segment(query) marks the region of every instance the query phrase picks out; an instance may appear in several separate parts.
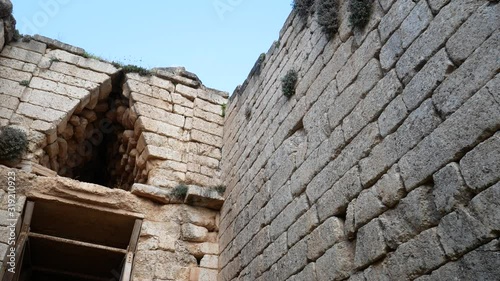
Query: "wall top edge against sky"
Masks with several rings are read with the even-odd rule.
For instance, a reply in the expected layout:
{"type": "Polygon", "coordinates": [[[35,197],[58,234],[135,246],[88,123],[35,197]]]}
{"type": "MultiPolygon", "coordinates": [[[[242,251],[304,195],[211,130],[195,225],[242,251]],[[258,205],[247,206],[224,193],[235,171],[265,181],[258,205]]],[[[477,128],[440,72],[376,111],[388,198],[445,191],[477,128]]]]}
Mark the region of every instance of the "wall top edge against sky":
{"type": "Polygon", "coordinates": [[[22,34],[40,34],[76,46],[84,48],[87,52],[107,60],[142,66],[147,68],[181,66],[198,75],[206,86],[231,93],[239,85],[243,83],[260,54],[266,52],[274,41],[278,39],[279,33],[291,11],[291,0],[222,0],[144,1],[139,4],[134,1],[109,0],[105,1],[91,0],[82,1],[74,0],[40,0],[34,1],[12,0],[14,7],[14,15],[17,21],[17,27],[22,34]]]}

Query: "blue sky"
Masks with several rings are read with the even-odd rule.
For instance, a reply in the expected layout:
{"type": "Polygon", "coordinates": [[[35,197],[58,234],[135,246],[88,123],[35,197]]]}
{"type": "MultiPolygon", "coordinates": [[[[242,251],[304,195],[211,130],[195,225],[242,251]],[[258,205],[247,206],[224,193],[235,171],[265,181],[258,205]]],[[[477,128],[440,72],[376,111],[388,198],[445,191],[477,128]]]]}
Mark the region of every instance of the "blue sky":
{"type": "Polygon", "coordinates": [[[188,70],[197,74],[206,86],[232,93],[235,87],[243,82],[261,52],[267,52],[273,41],[278,39],[279,32],[291,10],[291,0],[149,0],[142,1],[112,0],[12,0],[18,29],[23,34],[39,34],[84,48],[88,52],[110,60],[139,65],[149,68],[155,67],[184,66],[188,70]]]}

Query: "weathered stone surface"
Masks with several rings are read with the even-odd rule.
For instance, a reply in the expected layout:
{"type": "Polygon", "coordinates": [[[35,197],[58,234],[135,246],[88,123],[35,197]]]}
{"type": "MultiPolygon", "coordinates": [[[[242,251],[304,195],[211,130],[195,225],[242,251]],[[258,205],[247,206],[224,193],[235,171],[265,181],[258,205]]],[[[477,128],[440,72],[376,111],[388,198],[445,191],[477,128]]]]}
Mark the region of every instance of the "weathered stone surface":
{"type": "Polygon", "coordinates": [[[498,212],[499,205],[500,187],[500,183],[498,183],[484,191],[477,196],[473,198],[470,203],[470,207],[472,211],[479,220],[486,226],[493,230],[498,232],[500,228],[500,216],[498,212]]]}
{"type": "Polygon", "coordinates": [[[275,240],[277,238],[285,231],[303,214],[307,211],[309,207],[306,196],[302,196],[296,199],[287,206],[273,221],[270,226],[270,232],[271,240],[275,240]]]}
{"type": "Polygon", "coordinates": [[[349,85],[358,74],[361,70],[380,49],[380,40],[377,30],[371,32],[363,43],[349,59],[344,66],[337,75],[337,80],[338,90],[341,92],[349,85]]]}
{"type": "Polygon", "coordinates": [[[356,202],[354,205],[355,211],[354,209],[355,219],[354,224],[356,229],[365,224],[369,222],[369,221],[385,211],[387,208],[380,200],[377,193],[376,193],[375,189],[371,188],[370,189],[362,191],[356,200],[356,202]]]}
{"type": "Polygon", "coordinates": [[[36,119],[40,119],[49,122],[53,122],[61,119],[66,116],[66,113],[56,110],[48,108],[44,108],[39,106],[23,102],[23,103],[20,104],[18,110],[17,108],[17,113],[22,114],[26,116],[31,117],[36,119]]]}
{"type": "Polygon", "coordinates": [[[345,241],[339,243],[335,245],[331,248],[321,257],[316,261],[316,271],[318,280],[342,280],[348,277],[350,273],[354,267],[354,253],[355,251],[354,246],[351,242],[345,241]]]}
{"type": "Polygon", "coordinates": [[[481,7],[473,14],[469,18],[446,43],[446,49],[452,60],[458,62],[463,62],[471,55],[473,51],[481,45],[483,41],[487,39],[492,33],[500,27],[500,6],[493,4],[486,4],[481,7]]]}
{"type": "Polygon", "coordinates": [[[6,46],[5,46],[0,54],[2,56],[22,61],[30,63],[37,65],[40,61],[42,57],[42,55],[38,53],[19,48],[8,45],[6,46]]]}
{"type": "Polygon", "coordinates": [[[471,198],[472,197],[461,175],[459,167],[457,163],[450,163],[433,175],[434,184],[435,184],[433,192],[434,200],[437,210],[443,215],[447,214],[457,209],[458,207],[467,205],[471,198]]]}
{"type": "Polygon", "coordinates": [[[487,140],[475,147],[475,149],[465,155],[460,162],[460,166],[467,185],[477,192],[500,180],[500,134],[498,132],[487,140]]]}
{"type": "Polygon", "coordinates": [[[451,72],[454,68],[454,64],[450,61],[444,48],[436,53],[414,77],[406,86],[402,94],[403,99],[408,109],[412,110],[418,107],[420,103],[430,96],[435,88],[447,77],[447,73],[451,72]]]}
{"type": "Polygon", "coordinates": [[[185,202],[197,206],[205,207],[207,208],[216,210],[220,210],[224,201],[224,199],[217,191],[213,190],[208,190],[204,188],[198,186],[190,185],[186,197],[185,202]]]}
{"type": "Polygon", "coordinates": [[[382,226],[379,220],[375,219],[366,225],[360,228],[357,234],[355,257],[354,262],[354,266],[357,268],[361,268],[366,266],[385,256],[388,250],[383,236],[382,234],[383,232],[382,226]]]}
{"type": "Polygon", "coordinates": [[[84,55],[85,51],[84,49],[69,45],[56,40],[45,37],[37,34],[33,38],[38,41],[42,42],[46,44],[50,47],[55,47],[56,49],[60,49],[65,50],[71,53],[73,53],[79,55],[84,55]]]}
{"type": "Polygon", "coordinates": [[[475,144],[480,136],[486,131],[496,130],[500,123],[500,105],[494,101],[492,96],[484,92],[479,92],[470,99],[456,112],[445,121],[440,126],[400,160],[399,164],[406,188],[410,190],[426,179],[433,173],[446,163],[450,162],[460,150],[475,144]]]}
{"type": "Polygon", "coordinates": [[[373,187],[377,193],[381,201],[384,205],[388,207],[392,207],[396,205],[399,201],[406,193],[397,165],[394,165],[373,187]]]}
{"type": "Polygon", "coordinates": [[[207,238],[208,231],[206,228],[192,224],[188,223],[186,223],[182,225],[181,230],[182,238],[184,241],[197,242],[202,242],[206,240],[207,238]]]}
{"type": "Polygon", "coordinates": [[[325,253],[326,249],[327,250],[337,243],[345,240],[344,229],[344,222],[340,219],[335,217],[331,217],[315,229],[311,234],[307,236],[307,258],[311,260],[315,260],[325,253]]]}
{"type": "Polygon", "coordinates": [[[460,0],[458,1],[453,1],[441,10],[439,14],[433,19],[426,31],[419,36],[403,55],[396,65],[396,69],[399,77],[405,82],[408,82],[414,75],[417,70],[417,66],[427,59],[440,48],[459,26],[466,20],[469,15],[486,1],[466,0],[460,0]]]}
{"type": "Polygon", "coordinates": [[[412,10],[415,5],[415,3],[410,0],[399,0],[394,3],[390,9],[381,21],[378,28],[382,42],[385,42],[389,37],[398,27],[412,10]]]}
{"type": "Polygon", "coordinates": [[[388,136],[379,144],[371,150],[369,157],[365,158],[360,161],[360,175],[361,181],[364,186],[371,182],[379,176],[387,169],[393,165],[398,159],[404,155],[413,147],[417,144],[435,128],[442,122],[438,116],[432,104],[431,100],[426,100],[417,110],[413,111],[396,132],[388,136]]]}
{"type": "Polygon", "coordinates": [[[341,178],[338,182],[334,184],[332,188],[322,195],[317,202],[318,214],[321,222],[327,218],[335,215],[339,215],[343,213],[347,207],[348,203],[353,199],[361,192],[362,188],[361,184],[359,180],[359,175],[357,167],[354,167],[341,178]]]}
{"type": "Polygon", "coordinates": [[[420,278],[414,279],[418,281],[437,281],[450,279],[453,280],[495,280],[500,274],[500,240],[493,240],[493,241],[467,254],[457,261],[448,263],[434,271],[433,271],[431,275],[426,275],[420,278]]]}
{"type": "Polygon", "coordinates": [[[312,231],[319,223],[317,212],[315,206],[313,206],[304,214],[289,228],[288,232],[288,239],[287,239],[289,247],[293,246],[296,243],[301,239],[312,231]]]}
{"type": "MultiPolygon", "coordinates": [[[[468,210],[464,209],[460,209],[444,217],[437,228],[438,234],[440,238],[440,242],[447,256],[453,259],[455,259],[485,242],[488,238],[493,238],[494,236],[490,229],[470,214],[468,210]]],[[[487,208],[491,206],[486,206],[487,208]]]]}
{"type": "Polygon", "coordinates": [[[497,31],[487,40],[454,72],[437,88],[433,98],[436,107],[443,115],[448,116],[454,112],[469,98],[495,75],[500,66],[500,61],[496,58],[500,57],[500,50],[496,46],[500,45],[500,31],[497,31]]]}
{"type": "Polygon", "coordinates": [[[439,244],[439,237],[435,227],[423,232],[412,240],[402,245],[393,253],[387,258],[387,270],[392,279],[400,279],[405,280],[415,278],[424,273],[428,272],[432,269],[437,267],[446,262],[445,254],[439,244]]]}

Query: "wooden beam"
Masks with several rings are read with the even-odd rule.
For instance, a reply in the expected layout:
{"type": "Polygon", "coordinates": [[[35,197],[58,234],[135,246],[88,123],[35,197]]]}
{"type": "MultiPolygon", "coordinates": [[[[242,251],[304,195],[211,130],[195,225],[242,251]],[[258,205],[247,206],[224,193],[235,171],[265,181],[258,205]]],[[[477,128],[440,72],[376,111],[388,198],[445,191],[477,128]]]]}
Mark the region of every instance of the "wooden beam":
{"type": "MultiPolygon", "coordinates": [[[[28,239],[28,235],[30,228],[31,221],[35,204],[35,203],[29,200],[26,204],[26,207],[24,211],[24,216],[22,222],[20,233],[17,239],[16,244],[15,256],[16,258],[16,266],[15,273],[9,272],[11,271],[5,271],[3,276],[2,281],[11,281],[15,280],[15,277],[19,275],[21,270],[22,262],[23,262],[22,258],[24,251],[25,246],[28,239]]],[[[8,259],[5,257],[3,268],[7,270],[9,267],[7,263],[8,259]]]]}
{"type": "Polygon", "coordinates": [[[128,249],[128,252],[125,258],[125,262],[123,267],[121,276],[120,281],[130,281],[131,279],[131,275],[133,267],[133,262],[136,249],[142,225],[142,220],[138,219],[136,219],[134,226],[133,232],[132,232],[128,249]]]}
{"type": "Polygon", "coordinates": [[[99,245],[91,243],[74,240],[56,237],[55,236],[45,235],[32,232],[28,234],[30,237],[47,240],[61,243],[70,244],[78,246],[103,250],[122,254],[126,254],[127,250],[107,246],[99,245]]]}

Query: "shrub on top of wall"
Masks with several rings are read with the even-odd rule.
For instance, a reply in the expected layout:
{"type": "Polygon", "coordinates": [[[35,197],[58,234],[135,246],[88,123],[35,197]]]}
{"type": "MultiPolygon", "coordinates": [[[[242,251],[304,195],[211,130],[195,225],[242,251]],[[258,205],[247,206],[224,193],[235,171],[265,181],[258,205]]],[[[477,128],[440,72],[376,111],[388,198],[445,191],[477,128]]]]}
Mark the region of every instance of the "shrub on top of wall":
{"type": "Polygon", "coordinates": [[[332,38],[337,31],[339,26],[338,11],[339,9],[338,0],[318,0],[316,4],[317,21],[320,26],[322,26],[323,32],[327,35],[329,39],[332,38]]]}
{"type": "Polygon", "coordinates": [[[295,94],[296,86],[298,79],[298,75],[296,71],[292,69],[288,71],[286,75],[282,78],[282,90],[283,94],[287,97],[290,97],[295,94]]]}
{"type": "Polygon", "coordinates": [[[293,0],[293,2],[292,4],[293,8],[302,19],[307,19],[312,10],[312,8],[314,4],[314,0],[293,0]]]}
{"type": "Polygon", "coordinates": [[[350,14],[349,18],[350,24],[354,27],[358,28],[362,28],[365,27],[368,22],[370,18],[372,6],[372,0],[350,0],[349,6],[350,14]]]}
{"type": "Polygon", "coordinates": [[[27,136],[25,132],[19,129],[12,127],[4,127],[0,129],[0,160],[9,161],[20,160],[22,156],[26,151],[28,146],[28,141],[27,136]]]}

